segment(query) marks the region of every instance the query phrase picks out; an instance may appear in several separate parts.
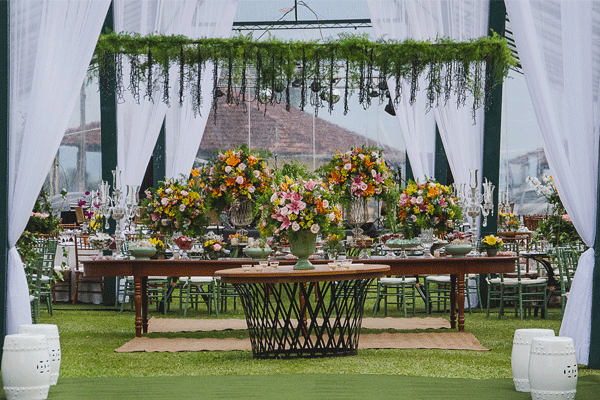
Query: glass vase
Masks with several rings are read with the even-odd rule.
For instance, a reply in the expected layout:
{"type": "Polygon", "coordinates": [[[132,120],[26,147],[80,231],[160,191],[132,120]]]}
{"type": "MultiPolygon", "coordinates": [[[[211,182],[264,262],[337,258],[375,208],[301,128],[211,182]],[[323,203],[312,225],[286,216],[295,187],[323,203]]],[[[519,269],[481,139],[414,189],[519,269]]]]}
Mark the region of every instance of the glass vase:
{"type": "Polygon", "coordinates": [[[424,249],[424,258],[431,258],[433,257],[431,253],[431,248],[433,245],[435,239],[434,235],[433,228],[428,228],[430,229],[422,229],[419,237],[421,242],[421,245],[424,249]]]}

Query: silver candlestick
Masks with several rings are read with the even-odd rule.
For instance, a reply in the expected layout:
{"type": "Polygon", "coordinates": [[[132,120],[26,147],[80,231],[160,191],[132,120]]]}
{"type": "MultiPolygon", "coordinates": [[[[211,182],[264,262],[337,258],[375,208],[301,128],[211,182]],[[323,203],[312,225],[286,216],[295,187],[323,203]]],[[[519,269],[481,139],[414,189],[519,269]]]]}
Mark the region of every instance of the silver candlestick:
{"type": "Polygon", "coordinates": [[[483,187],[483,195],[479,192],[478,175],[478,169],[470,169],[470,180],[469,185],[470,191],[464,202],[464,213],[470,217],[471,237],[471,239],[473,250],[467,255],[474,256],[480,255],[477,250],[478,238],[479,240],[478,233],[477,218],[481,213],[484,218],[482,222],[483,227],[487,226],[487,215],[493,215],[493,194],[494,186],[486,178],[483,187]]]}

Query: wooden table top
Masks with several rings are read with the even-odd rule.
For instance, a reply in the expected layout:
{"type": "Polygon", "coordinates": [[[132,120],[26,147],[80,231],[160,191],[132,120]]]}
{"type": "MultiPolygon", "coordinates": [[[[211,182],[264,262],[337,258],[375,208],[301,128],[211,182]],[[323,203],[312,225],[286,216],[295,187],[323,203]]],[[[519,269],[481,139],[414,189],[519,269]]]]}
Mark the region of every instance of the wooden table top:
{"type": "MultiPolygon", "coordinates": [[[[237,268],[246,263],[255,264],[259,262],[241,259],[221,260],[125,260],[103,259],[83,262],[86,276],[214,276],[216,271],[237,268]]],[[[456,274],[479,273],[501,273],[514,271],[516,257],[444,257],[438,258],[378,259],[352,261],[356,264],[361,263],[367,265],[386,265],[390,267],[388,275],[456,274]]],[[[279,269],[286,265],[293,265],[295,260],[281,260],[279,269]]],[[[312,261],[316,265],[322,264],[326,266],[326,260],[312,261]]]]}
{"type": "Polygon", "coordinates": [[[253,269],[246,271],[241,268],[228,269],[216,271],[215,275],[221,277],[222,282],[243,284],[252,283],[280,283],[303,282],[340,281],[366,279],[371,279],[381,277],[389,273],[390,269],[389,265],[375,264],[368,265],[354,261],[348,269],[344,269],[340,267],[332,270],[328,265],[316,264],[314,270],[293,270],[293,265],[284,265],[274,269],[270,267],[266,268],[259,272],[253,269]]]}

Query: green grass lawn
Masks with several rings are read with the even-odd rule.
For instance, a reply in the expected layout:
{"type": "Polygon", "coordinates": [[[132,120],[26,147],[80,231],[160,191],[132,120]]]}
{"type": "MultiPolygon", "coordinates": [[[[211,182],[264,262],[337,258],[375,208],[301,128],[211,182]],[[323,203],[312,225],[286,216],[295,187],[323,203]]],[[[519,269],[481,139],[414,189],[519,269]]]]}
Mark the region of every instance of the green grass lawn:
{"type": "MultiPolygon", "coordinates": [[[[547,320],[536,317],[529,317],[522,321],[509,312],[500,320],[496,311],[487,318],[479,309],[472,314],[466,313],[466,331],[473,333],[489,351],[475,351],[411,349],[359,350],[358,356],[315,359],[272,360],[255,360],[250,351],[153,353],[114,353],[115,349],[134,338],[134,312],[127,307],[123,314],[103,306],[71,305],[56,305],[53,317],[43,309],[40,322],[55,324],[59,327],[62,352],[61,377],[117,377],[231,375],[261,375],[302,373],[349,374],[380,374],[434,377],[455,377],[485,379],[490,378],[511,378],[511,354],[514,331],[520,328],[550,328],[558,334],[561,321],[560,308],[551,308],[547,320]]],[[[244,338],[249,337],[245,331],[226,331],[218,332],[174,333],[148,334],[147,337],[188,337],[197,338],[212,337],[223,338],[227,337],[244,338]]],[[[175,300],[166,316],[157,312],[154,306],[150,305],[150,317],[182,318],[178,304],[175,300]]],[[[206,305],[201,305],[199,310],[188,310],[188,318],[215,318],[207,314],[206,305]]],[[[235,312],[229,304],[228,312],[221,314],[220,318],[244,318],[239,302],[235,312]]],[[[580,376],[600,375],[600,371],[586,369],[581,365],[580,376]]],[[[373,300],[367,300],[364,317],[372,316],[373,300]]],[[[400,317],[402,313],[394,308],[388,312],[388,316],[400,317]]],[[[424,308],[422,303],[418,305],[417,316],[425,317],[424,308]]],[[[440,312],[432,315],[449,318],[449,314],[440,312]]],[[[377,333],[383,331],[363,330],[363,333],[377,333]]],[[[381,311],[378,316],[384,317],[381,311]]]]}

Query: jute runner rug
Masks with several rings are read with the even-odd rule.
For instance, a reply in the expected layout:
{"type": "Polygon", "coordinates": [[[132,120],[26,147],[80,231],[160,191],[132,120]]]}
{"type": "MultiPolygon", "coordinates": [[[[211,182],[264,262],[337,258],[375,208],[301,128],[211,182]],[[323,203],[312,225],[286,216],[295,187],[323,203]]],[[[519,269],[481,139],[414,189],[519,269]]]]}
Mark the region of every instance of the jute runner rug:
{"type": "MultiPolygon", "coordinates": [[[[148,323],[148,332],[185,332],[208,331],[237,330],[245,330],[247,327],[245,319],[184,319],[156,318],[152,317],[148,323]]],[[[388,329],[405,330],[428,329],[449,329],[450,325],[449,321],[443,318],[434,318],[430,317],[422,318],[362,318],[362,329],[388,329]]]]}
{"type": "MultiPolygon", "coordinates": [[[[444,349],[467,350],[489,350],[481,345],[471,333],[459,332],[447,332],[441,333],[426,332],[422,333],[397,333],[361,334],[359,341],[359,349],[444,349]]],[[[200,339],[174,338],[174,339],[140,337],[132,340],[114,351],[119,352],[170,352],[193,351],[216,351],[251,350],[250,339],[235,339],[231,338],[223,339],[208,338],[200,339]]]]}

